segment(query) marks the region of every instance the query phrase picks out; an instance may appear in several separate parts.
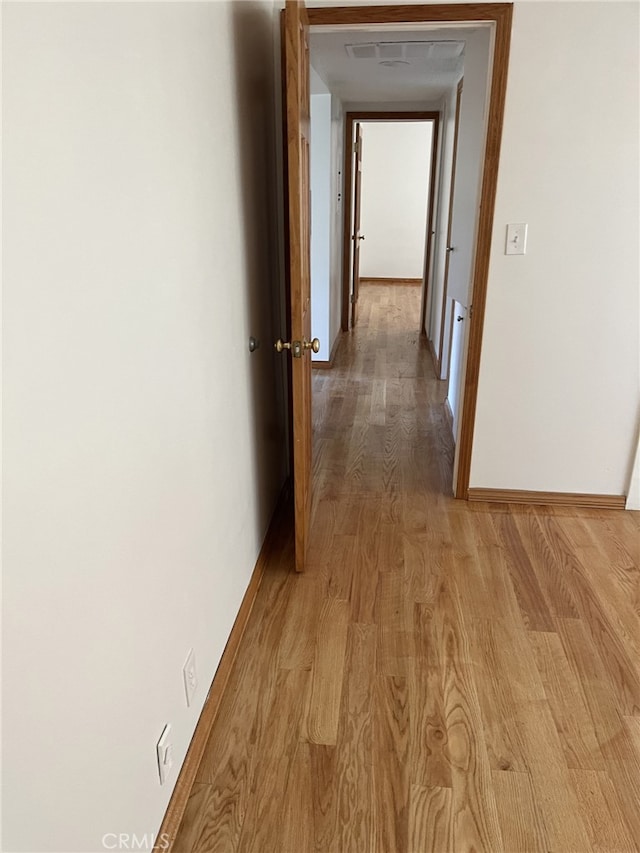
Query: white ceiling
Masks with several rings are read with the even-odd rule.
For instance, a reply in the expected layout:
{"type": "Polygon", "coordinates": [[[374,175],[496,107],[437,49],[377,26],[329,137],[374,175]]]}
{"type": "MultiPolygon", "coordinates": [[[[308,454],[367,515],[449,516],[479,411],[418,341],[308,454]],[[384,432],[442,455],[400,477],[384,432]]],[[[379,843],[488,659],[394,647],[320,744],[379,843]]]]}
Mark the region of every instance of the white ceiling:
{"type": "Polygon", "coordinates": [[[464,53],[457,58],[433,56],[443,51],[417,48],[415,42],[464,42],[479,26],[475,24],[470,27],[438,27],[383,30],[371,28],[346,29],[312,28],[310,34],[310,60],[312,66],[331,92],[345,102],[424,101],[436,101],[457,84],[463,72],[464,53]],[[401,65],[380,65],[381,57],[352,59],[346,46],[369,43],[413,42],[412,49],[404,51],[401,65]]]}

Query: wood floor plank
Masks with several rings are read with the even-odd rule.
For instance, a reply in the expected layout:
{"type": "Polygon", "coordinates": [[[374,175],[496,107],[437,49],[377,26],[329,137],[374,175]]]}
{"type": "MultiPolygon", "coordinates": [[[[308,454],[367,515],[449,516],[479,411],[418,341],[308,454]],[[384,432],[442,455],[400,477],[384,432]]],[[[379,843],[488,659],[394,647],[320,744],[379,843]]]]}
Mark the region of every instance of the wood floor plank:
{"type": "Polygon", "coordinates": [[[596,591],[590,583],[569,542],[551,517],[542,521],[541,525],[558,573],[564,573],[570,577],[573,596],[583,624],[590,633],[608,671],[614,675],[611,682],[616,693],[622,713],[633,715],[640,714],[640,671],[625,642],[625,638],[616,631],[602,604],[596,591]]]}
{"type": "Polygon", "coordinates": [[[545,631],[553,631],[554,625],[547,601],[538,582],[535,569],[521,539],[518,529],[513,518],[507,515],[502,514],[496,516],[494,520],[505,549],[505,557],[508,569],[511,575],[515,594],[519,604],[525,624],[530,630],[545,631]]]}
{"type": "Polygon", "coordinates": [[[209,800],[213,792],[211,786],[196,782],[191,791],[178,836],[173,844],[172,853],[189,853],[198,846],[200,833],[203,823],[210,818],[213,812],[212,805],[209,800]]]}
{"type": "Polygon", "coordinates": [[[487,752],[492,769],[526,772],[528,768],[528,759],[526,746],[519,723],[519,709],[532,700],[541,700],[545,698],[543,685],[534,663],[534,657],[524,630],[518,627],[508,626],[501,620],[473,619],[471,623],[472,640],[471,645],[474,662],[474,670],[482,716],[487,752]]]}
{"type": "Polygon", "coordinates": [[[440,668],[421,663],[414,668],[410,683],[411,696],[412,700],[410,758],[410,773],[411,781],[424,788],[434,788],[443,789],[452,787],[452,771],[448,740],[448,732],[444,709],[444,701],[440,668]]]}
{"type": "Polygon", "coordinates": [[[358,543],[354,559],[352,581],[350,596],[350,615],[353,622],[364,624],[375,624],[375,608],[379,578],[376,560],[370,547],[365,544],[358,543]]]}
{"type": "Polygon", "coordinates": [[[449,788],[427,787],[413,784],[411,788],[410,797],[408,850],[412,853],[454,853],[452,826],[452,793],[449,788]]]}
{"type": "Polygon", "coordinates": [[[288,581],[290,588],[289,600],[283,620],[283,627],[278,652],[278,666],[285,669],[311,669],[314,657],[319,613],[315,605],[321,598],[322,586],[320,579],[312,575],[291,575],[288,581]]]}
{"type": "Polygon", "coordinates": [[[313,834],[315,842],[313,849],[322,853],[332,853],[337,850],[340,819],[340,804],[337,784],[338,772],[337,747],[310,743],[309,748],[311,767],[311,782],[313,806],[313,813],[299,816],[301,820],[308,821],[312,818],[313,828],[313,834]]]}
{"type": "Polygon", "coordinates": [[[550,545],[545,532],[545,520],[534,508],[532,512],[515,517],[514,521],[526,550],[531,557],[536,569],[536,576],[540,585],[543,590],[551,612],[556,616],[564,618],[579,618],[579,612],[573,596],[573,588],[571,575],[564,571],[556,562],[554,550],[550,545]]]}
{"type": "Polygon", "coordinates": [[[336,745],[345,659],[345,653],[349,615],[349,605],[347,601],[333,598],[328,598],[323,602],[318,625],[312,674],[312,685],[308,724],[308,735],[311,742],[318,744],[336,745]]]}
{"type": "Polygon", "coordinates": [[[402,573],[387,573],[379,574],[374,612],[377,629],[377,667],[380,674],[392,676],[408,676],[413,656],[414,656],[412,613],[408,612],[404,594],[404,579],[402,573]]]}
{"type": "Polygon", "coordinates": [[[579,518],[554,519],[572,546],[579,563],[589,582],[597,592],[599,601],[615,631],[623,637],[625,642],[633,651],[634,657],[640,657],[640,630],[637,610],[635,606],[640,588],[640,561],[631,557],[631,552],[640,550],[629,543],[628,550],[616,535],[611,535],[605,525],[601,524],[597,528],[601,532],[599,538],[595,533],[595,519],[588,526],[579,518]]]}
{"type": "Polygon", "coordinates": [[[452,778],[452,805],[454,842],[456,849],[470,849],[495,853],[503,850],[502,841],[491,777],[491,770],[483,734],[482,717],[473,670],[469,640],[455,587],[443,582],[441,596],[438,601],[439,630],[438,635],[441,658],[443,705],[452,778]]]}
{"type": "Polygon", "coordinates": [[[530,632],[530,641],[535,653],[536,665],[541,677],[563,750],[567,767],[574,769],[593,770],[604,770],[605,764],[596,735],[594,725],[577,678],[569,665],[562,642],[557,634],[530,632]]]}
{"type": "Polygon", "coordinates": [[[408,853],[409,799],[408,753],[410,728],[407,680],[401,677],[377,676],[375,683],[374,708],[373,803],[373,849],[377,851],[396,851],[400,853],[408,853]]]}
{"type": "Polygon", "coordinates": [[[550,849],[544,824],[538,810],[530,777],[528,773],[514,772],[497,770],[492,772],[492,780],[495,791],[499,818],[505,851],[509,853],[547,853],[550,849]]]}
{"type": "Polygon", "coordinates": [[[638,806],[640,799],[640,763],[635,758],[626,759],[607,760],[607,773],[612,783],[627,826],[636,845],[635,850],[639,849],[640,829],[640,813],[638,806]]]}
{"type": "Polygon", "coordinates": [[[636,756],[640,757],[640,717],[636,716],[631,717],[623,717],[623,723],[629,734],[634,747],[636,756]]]}
{"type": "Polygon", "coordinates": [[[337,774],[336,785],[340,816],[349,815],[349,820],[341,819],[338,824],[337,849],[365,853],[370,850],[372,834],[373,765],[374,686],[369,674],[375,670],[376,646],[376,630],[374,626],[351,623],[349,627],[345,671],[345,683],[337,746],[337,774]]]}
{"type": "Polygon", "coordinates": [[[567,767],[548,702],[538,700],[522,705],[518,711],[518,724],[525,747],[528,768],[535,796],[536,805],[545,827],[550,849],[568,851],[590,850],[589,837],[580,814],[576,795],[571,784],[570,772],[567,767]]]}
{"type": "Polygon", "coordinates": [[[475,517],[479,534],[481,538],[476,547],[477,558],[488,594],[492,603],[492,611],[497,618],[503,619],[515,626],[525,627],[514,589],[511,577],[505,561],[504,549],[499,543],[493,542],[486,532],[494,530],[489,518],[478,513],[475,517]]]}
{"type": "Polygon", "coordinates": [[[456,849],[484,851],[498,853],[504,850],[498,818],[489,762],[481,732],[481,715],[471,665],[458,663],[454,666],[445,664],[444,683],[444,709],[452,771],[452,808],[454,845],[456,849]]]}
{"type": "Polygon", "coordinates": [[[284,795],[284,803],[282,815],[282,835],[281,850],[286,851],[295,851],[314,850],[314,825],[312,819],[301,820],[301,815],[313,815],[313,794],[311,780],[311,761],[308,742],[300,741],[296,746],[296,750],[291,764],[287,786],[284,795]]]}
{"type": "Polygon", "coordinates": [[[638,850],[638,843],[633,838],[626,821],[614,787],[606,771],[571,770],[570,776],[578,801],[581,815],[589,836],[593,850],[605,853],[633,853],[638,850]]]}
{"type": "Polygon", "coordinates": [[[581,620],[558,620],[558,630],[567,659],[580,684],[601,752],[607,762],[625,761],[634,758],[634,745],[628,729],[624,724],[623,717],[617,701],[617,692],[615,688],[616,674],[609,671],[605,665],[591,634],[581,620]]]}
{"type": "Polygon", "coordinates": [[[325,562],[325,572],[327,580],[325,596],[331,598],[335,598],[347,601],[350,597],[357,545],[357,537],[352,535],[345,535],[337,534],[334,538],[330,550],[327,554],[325,562]]]}
{"type": "Polygon", "coordinates": [[[243,853],[256,853],[269,848],[272,838],[281,832],[285,805],[282,795],[286,790],[300,739],[304,706],[300,699],[306,694],[310,673],[304,670],[279,670],[273,694],[273,702],[264,731],[264,737],[261,750],[255,757],[251,791],[237,849],[243,853]]]}

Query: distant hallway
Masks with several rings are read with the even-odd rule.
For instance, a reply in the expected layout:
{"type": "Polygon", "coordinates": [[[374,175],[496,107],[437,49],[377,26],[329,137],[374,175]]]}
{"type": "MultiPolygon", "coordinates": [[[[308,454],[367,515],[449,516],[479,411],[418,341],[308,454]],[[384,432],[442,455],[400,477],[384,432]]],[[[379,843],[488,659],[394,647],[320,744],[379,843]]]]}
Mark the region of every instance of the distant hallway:
{"type": "Polygon", "coordinates": [[[402,492],[419,492],[450,496],[452,487],[453,443],[450,430],[444,418],[445,383],[437,380],[424,337],[418,334],[421,288],[404,284],[361,284],[358,319],[355,330],[343,336],[333,369],[314,373],[314,491],[317,504],[323,497],[349,493],[375,495],[382,501],[397,499],[402,492]]]}

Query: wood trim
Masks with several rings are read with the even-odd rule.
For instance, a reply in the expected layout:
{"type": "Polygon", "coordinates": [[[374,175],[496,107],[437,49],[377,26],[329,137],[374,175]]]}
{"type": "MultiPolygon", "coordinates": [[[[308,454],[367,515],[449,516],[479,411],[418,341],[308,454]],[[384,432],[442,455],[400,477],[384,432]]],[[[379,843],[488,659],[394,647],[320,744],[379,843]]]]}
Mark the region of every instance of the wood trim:
{"type": "Polygon", "coordinates": [[[479,488],[468,488],[468,501],[476,501],[544,505],[551,505],[595,508],[599,509],[624,510],[626,503],[626,497],[622,495],[610,495],[554,492],[479,488]]]}
{"type": "Polygon", "coordinates": [[[359,122],[355,123],[353,161],[354,173],[352,185],[353,191],[353,216],[351,220],[351,267],[350,280],[352,284],[351,307],[351,319],[350,323],[352,328],[356,326],[360,281],[360,263],[361,241],[357,238],[361,237],[362,190],[363,165],[363,141],[362,124],[359,122]]]}
{"type": "Polygon", "coordinates": [[[454,447],[455,445],[455,437],[453,427],[454,419],[453,414],[448,398],[445,398],[444,405],[444,411],[446,420],[453,438],[454,447]]]}
{"type": "Polygon", "coordinates": [[[314,26],[340,24],[383,23],[455,22],[462,21],[500,21],[511,17],[511,3],[480,3],[417,5],[398,5],[331,7],[308,7],[309,25],[314,26]]]}
{"type": "Polygon", "coordinates": [[[439,116],[439,112],[429,111],[387,111],[383,110],[367,111],[358,110],[346,114],[353,116],[355,121],[374,121],[378,122],[391,121],[435,121],[439,116]]]}
{"type": "MultiPolygon", "coordinates": [[[[344,155],[343,230],[342,297],[341,327],[344,332],[349,332],[350,299],[349,278],[350,280],[351,222],[354,130],[356,122],[364,120],[387,121],[434,121],[434,136],[438,133],[440,113],[432,111],[354,111],[345,113],[344,155]]],[[[357,7],[359,11],[366,11],[371,7],[357,7]]],[[[314,10],[331,12],[340,10],[341,9],[314,10]]]]}
{"type": "Polygon", "coordinates": [[[184,762],[180,771],[163,820],[157,835],[158,842],[168,842],[168,846],[162,846],[163,853],[171,853],[210,734],[220,709],[225,690],[264,575],[265,570],[278,542],[283,525],[289,513],[291,501],[291,482],[288,478],[282,489],[249,583],[192,737],[184,762]]]}
{"type": "Polygon", "coordinates": [[[487,4],[485,10],[489,13],[490,6],[496,23],[494,48],[489,99],[485,153],[473,275],[472,308],[468,313],[468,319],[470,324],[460,425],[459,442],[457,449],[457,474],[453,494],[458,498],[468,498],[472,451],[475,423],[483,332],[488,281],[492,234],[505,103],[513,11],[513,3],[487,4]]]}
{"type": "Polygon", "coordinates": [[[436,173],[438,169],[438,155],[440,139],[440,115],[434,124],[432,139],[432,154],[431,158],[427,220],[425,244],[425,263],[423,279],[423,289],[421,297],[420,322],[420,330],[426,332],[425,322],[432,281],[432,272],[434,267],[432,255],[434,230],[433,226],[436,190],[436,173]]]}
{"type": "Polygon", "coordinates": [[[423,282],[423,278],[404,278],[382,277],[376,277],[370,278],[361,277],[361,282],[374,285],[400,285],[421,286],[423,282]]]}
{"type": "Polygon", "coordinates": [[[340,330],[335,339],[330,353],[329,360],[326,361],[322,360],[312,360],[312,368],[321,369],[331,369],[333,365],[339,346],[342,340],[342,330],[340,330]]]}

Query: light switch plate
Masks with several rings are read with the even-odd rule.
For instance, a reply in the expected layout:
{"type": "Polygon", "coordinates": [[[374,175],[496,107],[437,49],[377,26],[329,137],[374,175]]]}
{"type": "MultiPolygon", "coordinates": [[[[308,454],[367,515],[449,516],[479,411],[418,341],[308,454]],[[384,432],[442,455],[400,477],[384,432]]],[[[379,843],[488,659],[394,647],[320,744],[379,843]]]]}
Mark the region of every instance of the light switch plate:
{"type": "Polygon", "coordinates": [[[526,251],[527,233],[527,223],[513,223],[507,225],[505,255],[524,255],[526,251]]]}
{"type": "Polygon", "coordinates": [[[198,684],[196,667],[195,654],[193,649],[190,649],[183,668],[183,676],[186,700],[187,706],[191,706],[196,689],[198,684]]]}
{"type": "Polygon", "coordinates": [[[171,725],[167,723],[156,746],[156,750],[160,784],[164,785],[173,765],[173,749],[171,725]]]}

